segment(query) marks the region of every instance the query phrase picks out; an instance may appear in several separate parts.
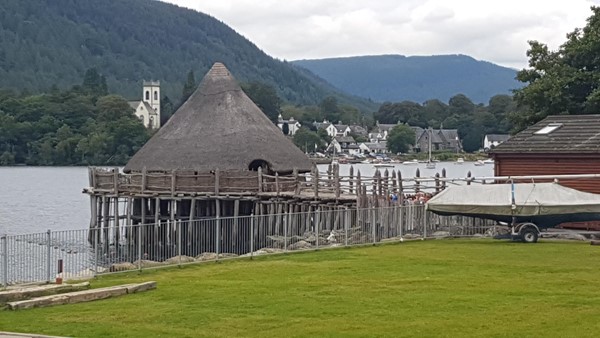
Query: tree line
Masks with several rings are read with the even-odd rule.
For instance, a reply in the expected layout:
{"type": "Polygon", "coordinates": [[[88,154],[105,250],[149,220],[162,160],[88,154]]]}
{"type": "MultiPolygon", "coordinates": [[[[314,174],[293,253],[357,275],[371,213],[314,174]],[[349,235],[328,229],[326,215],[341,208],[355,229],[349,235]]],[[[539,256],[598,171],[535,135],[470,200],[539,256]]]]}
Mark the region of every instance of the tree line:
{"type": "Polygon", "coordinates": [[[86,72],[83,83],[65,91],[55,88],[44,94],[29,95],[17,94],[8,90],[0,90],[0,165],[13,165],[17,164],[36,165],[122,165],[149,139],[150,133],[133,113],[134,111],[123,97],[109,94],[105,78],[92,69],[86,72]]]}

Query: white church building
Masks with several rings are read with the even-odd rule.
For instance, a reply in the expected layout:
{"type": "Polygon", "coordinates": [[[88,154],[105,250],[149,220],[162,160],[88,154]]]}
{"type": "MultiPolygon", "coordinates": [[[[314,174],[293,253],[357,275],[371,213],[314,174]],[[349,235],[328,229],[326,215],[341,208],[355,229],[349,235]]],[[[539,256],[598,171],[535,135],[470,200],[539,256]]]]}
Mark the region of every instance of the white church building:
{"type": "Polygon", "coordinates": [[[143,123],[147,128],[154,129],[160,129],[160,81],[143,81],[143,86],[142,101],[129,101],[129,105],[135,110],[135,114],[143,123]]]}

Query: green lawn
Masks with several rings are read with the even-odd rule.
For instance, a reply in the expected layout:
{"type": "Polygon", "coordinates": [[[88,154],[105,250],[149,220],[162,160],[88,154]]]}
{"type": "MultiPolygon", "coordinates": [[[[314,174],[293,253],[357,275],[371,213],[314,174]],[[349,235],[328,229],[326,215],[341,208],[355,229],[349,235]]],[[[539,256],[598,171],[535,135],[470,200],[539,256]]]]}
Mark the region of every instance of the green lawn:
{"type": "Polygon", "coordinates": [[[93,281],[93,288],[139,281],[156,280],[159,288],[148,292],[95,302],[12,312],[0,312],[0,330],[80,337],[305,337],[309,336],[344,337],[404,336],[427,337],[501,336],[574,337],[597,336],[600,331],[600,247],[580,242],[541,241],[537,245],[488,240],[432,240],[347,249],[326,250],[206,264],[105,276],[93,281]]]}

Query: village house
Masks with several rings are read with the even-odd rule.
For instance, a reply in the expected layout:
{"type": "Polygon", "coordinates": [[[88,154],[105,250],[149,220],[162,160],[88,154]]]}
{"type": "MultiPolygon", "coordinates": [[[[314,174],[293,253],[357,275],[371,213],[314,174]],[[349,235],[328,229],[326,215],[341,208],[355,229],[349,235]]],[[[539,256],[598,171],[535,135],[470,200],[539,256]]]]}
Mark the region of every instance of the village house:
{"type": "Polygon", "coordinates": [[[343,153],[351,155],[355,155],[361,153],[360,149],[358,145],[352,136],[337,136],[332,139],[326,151],[331,153],[335,153],[339,154],[343,153]]]}
{"type": "Polygon", "coordinates": [[[128,101],[129,105],[135,110],[134,113],[142,122],[147,128],[154,129],[159,129],[160,127],[161,114],[160,109],[160,81],[143,81],[143,85],[142,100],[137,101],[128,101]]]}
{"type": "Polygon", "coordinates": [[[325,129],[330,137],[341,136],[348,136],[348,134],[352,132],[351,126],[343,124],[340,120],[337,125],[333,123],[325,119],[324,118],[323,122],[316,122],[316,121],[312,123],[317,130],[321,129],[325,129]]]}
{"type": "Polygon", "coordinates": [[[380,141],[378,142],[367,142],[359,144],[359,148],[363,154],[386,154],[390,152],[387,148],[387,142],[385,141],[380,141]]]}
{"type": "Polygon", "coordinates": [[[277,126],[283,131],[284,125],[288,124],[288,135],[292,136],[300,129],[301,125],[301,124],[292,117],[291,117],[287,120],[283,119],[282,115],[280,114],[279,113],[278,118],[277,126]]]}
{"type": "Polygon", "coordinates": [[[359,125],[349,125],[350,131],[350,133],[354,135],[363,137],[367,138],[368,137],[368,133],[367,129],[359,125]]]}
{"type": "Polygon", "coordinates": [[[483,144],[483,148],[486,152],[506,141],[510,138],[510,135],[504,134],[486,134],[484,138],[483,144]]]}
{"type": "Polygon", "coordinates": [[[378,120],[375,127],[371,133],[369,133],[369,138],[371,142],[371,143],[375,143],[387,140],[387,137],[389,133],[394,127],[398,125],[399,124],[380,124],[378,120]]]}
{"type": "Polygon", "coordinates": [[[432,151],[436,151],[445,150],[455,152],[457,153],[462,151],[462,144],[458,134],[458,129],[424,129],[416,127],[419,130],[415,130],[417,139],[415,146],[415,151],[425,152],[429,152],[429,135],[431,135],[431,143],[432,151]]]}

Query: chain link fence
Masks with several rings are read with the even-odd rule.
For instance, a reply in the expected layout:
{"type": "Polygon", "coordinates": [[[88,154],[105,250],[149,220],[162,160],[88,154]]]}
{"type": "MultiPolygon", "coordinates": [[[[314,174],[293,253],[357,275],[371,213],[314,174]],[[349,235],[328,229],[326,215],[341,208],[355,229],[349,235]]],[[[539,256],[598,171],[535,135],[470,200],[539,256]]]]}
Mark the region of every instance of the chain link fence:
{"type": "Polygon", "coordinates": [[[58,278],[65,280],[90,278],[99,274],[234,258],[344,246],[375,244],[383,242],[445,237],[491,236],[495,234],[495,226],[492,221],[460,216],[439,216],[425,211],[424,205],[413,205],[360,209],[343,208],[326,211],[202,219],[167,221],[155,224],[145,224],[88,230],[60,231],[21,235],[0,236],[0,281],[4,286],[34,282],[53,282],[58,278]]]}

